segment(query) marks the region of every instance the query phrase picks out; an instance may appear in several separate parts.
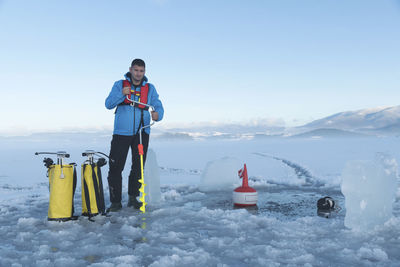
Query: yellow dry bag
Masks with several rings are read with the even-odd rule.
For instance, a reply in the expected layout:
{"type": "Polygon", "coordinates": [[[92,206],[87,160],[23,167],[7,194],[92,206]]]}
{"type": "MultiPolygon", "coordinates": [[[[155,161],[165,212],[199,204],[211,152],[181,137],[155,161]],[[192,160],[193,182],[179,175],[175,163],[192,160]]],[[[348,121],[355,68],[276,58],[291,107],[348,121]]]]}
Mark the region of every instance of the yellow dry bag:
{"type": "Polygon", "coordinates": [[[82,215],[91,217],[100,214],[105,215],[105,206],[103,186],[102,182],[101,167],[107,164],[106,159],[101,158],[95,163],[93,159],[94,154],[101,153],[88,150],[81,155],[88,156],[88,160],[82,165],[82,215]]]}
{"type": "Polygon", "coordinates": [[[65,152],[61,151],[56,153],[48,152],[37,152],[36,155],[41,154],[57,154],[57,164],[55,164],[51,158],[44,158],[45,165],[48,169],[49,187],[50,195],[49,199],[48,220],[65,221],[78,218],[73,215],[74,211],[74,206],[73,202],[74,198],[74,193],[76,188],[77,178],[75,164],[64,164],[64,158],[69,158],[69,154],[65,152]]]}

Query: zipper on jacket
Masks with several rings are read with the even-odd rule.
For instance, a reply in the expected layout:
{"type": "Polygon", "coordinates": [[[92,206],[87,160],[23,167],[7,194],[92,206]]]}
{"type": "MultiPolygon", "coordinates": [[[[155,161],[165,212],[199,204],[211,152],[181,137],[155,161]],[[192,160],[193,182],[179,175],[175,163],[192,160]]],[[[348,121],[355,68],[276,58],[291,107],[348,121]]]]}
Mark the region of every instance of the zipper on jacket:
{"type": "Polygon", "coordinates": [[[133,137],[135,134],[135,107],[133,107],[134,111],[134,115],[133,113],[134,118],[133,123],[134,121],[133,126],[133,137]]]}
{"type": "MultiPolygon", "coordinates": [[[[136,126],[136,121],[135,123],[136,119],[135,121],[136,117],[135,114],[136,110],[135,103],[133,106],[134,111],[133,112],[134,119],[133,123],[134,121],[133,128],[133,135],[134,137],[137,133],[139,129],[136,131],[135,132],[136,126]]],[[[132,83],[134,91],[136,91],[136,87],[137,89],[136,85],[135,85],[132,83]]],[[[136,96],[134,93],[134,100],[136,100],[136,96]]],[[[142,79],[141,84],[142,84],[143,80],[142,79]]],[[[139,85],[138,87],[139,88],[141,85],[139,85]]]]}
{"type": "MultiPolygon", "coordinates": [[[[136,109],[134,105],[133,106],[133,110],[134,108],[133,113],[134,113],[133,116],[134,116],[133,120],[134,118],[133,123],[133,137],[135,134],[135,130],[136,126],[135,119],[135,113],[136,109]]],[[[135,97],[134,95],[134,99],[135,101],[135,97]]],[[[135,86],[134,89],[135,91],[135,86]]]]}

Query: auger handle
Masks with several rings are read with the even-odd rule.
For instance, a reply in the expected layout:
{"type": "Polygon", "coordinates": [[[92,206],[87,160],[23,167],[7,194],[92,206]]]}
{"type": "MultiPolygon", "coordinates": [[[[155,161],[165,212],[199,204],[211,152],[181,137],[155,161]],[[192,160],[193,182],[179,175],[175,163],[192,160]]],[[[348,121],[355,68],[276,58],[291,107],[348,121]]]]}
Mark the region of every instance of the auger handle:
{"type": "MultiPolygon", "coordinates": [[[[155,111],[155,110],[154,106],[149,105],[144,103],[139,102],[132,99],[130,99],[128,95],[126,95],[126,99],[131,102],[134,103],[141,105],[147,106],[148,107],[154,111],[155,111]]],[[[151,115],[150,117],[152,121],[153,122],[148,125],[144,126],[143,126],[139,129],[140,137],[140,143],[142,143],[142,139],[141,134],[143,129],[150,127],[155,124],[155,121],[153,121],[151,115]]]]}
{"type": "Polygon", "coordinates": [[[152,109],[153,110],[155,110],[154,106],[140,102],[132,99],[127,95],[126,98],[127,100],[133,103],[136,103],[137,104],[146,106],[152,109]]]}

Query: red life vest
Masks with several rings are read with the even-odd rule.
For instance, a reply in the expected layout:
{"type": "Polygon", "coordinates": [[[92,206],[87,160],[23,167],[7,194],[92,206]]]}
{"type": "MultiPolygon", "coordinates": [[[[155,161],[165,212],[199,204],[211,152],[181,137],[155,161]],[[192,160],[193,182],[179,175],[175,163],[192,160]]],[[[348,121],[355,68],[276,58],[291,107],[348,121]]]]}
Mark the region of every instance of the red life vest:
{"type": "MultiPolygon", "coordinates": [[[[140,96],[139,97],[138,103],[139,102],[146,104],[147,104],[148,98],[149,84],[147,83],[143,86],[141,86],[140,91],[132,90],[132,88],[130,92],[129,97],[131,99],[135,99],[131,97],[133,96],[132,95],[136,96],[140,96]]],[[[124,80],[123,83],[123,88],[125,87],[129,87],[131,88],[131,83],[128,81],[130,80],[124,80]]],[[[143,109],[148,110],[148,107],[140,104],[135,103],[134,106],[143,109]]],[[[124,102],[124,104],[130,104],[133,103],[129,101],[129,100],[125,99],[124,102]]]]}

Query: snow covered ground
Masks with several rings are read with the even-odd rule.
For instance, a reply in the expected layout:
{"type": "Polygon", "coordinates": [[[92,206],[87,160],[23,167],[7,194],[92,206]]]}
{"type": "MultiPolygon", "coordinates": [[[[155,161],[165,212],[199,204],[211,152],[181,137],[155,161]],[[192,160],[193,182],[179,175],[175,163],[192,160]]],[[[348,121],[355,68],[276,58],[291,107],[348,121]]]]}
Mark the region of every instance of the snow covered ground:
{"type": "MultiPolygon", "coordinates": [[[[126,207],[127,197],[127,178],[128,168],[124,171],[123,210],[108,217],[96,217],[95,222],[90,222],[84,217],[64,223],[47,221],[48,187],[42,157],[34,156],[35,151],[49,151],[65,150],[71,154],[71,162],[77,162],[79,174],[82,161],[81,152],[89,148],[108,153],[110,138],[65,140],[31,140],[27,137],[20,139],[0,139],[0,266],[216,266],[400,266],[400,194],[398,189],[392,218],[383,225],[361,232],[350,230],[344,226],[344,198],[340,190],[342,169],[349,160],[371,160],[378,151],[388,154],[400,162],[400,143],[398,138],[336,139],[298,139],[282,138],[257,140],[171,141],[152,140],[150,146],[156,152],[161,178],[161,203],[148,206],[148,212],[144,215],[126,207]],[[238,177],[235,184],[216,185],[206,190],[201,187],[203,171],[208,162],[228,157],[236,159],[238,171],[246,162],[251,185],[258,191],[259,200],[257,209],[234,209],[232,202],[232,191],[240,182],[238,177]],[[327,220],[316,215],[316,203],[319,198],[329,195],[343,208],[338,214],[327,220]]],[[[75,199],[76,213],[80,213],[81,201],[80,177],[75,199]]],[[[107,165],[102,169],[108,206],[107,165]]]]}

